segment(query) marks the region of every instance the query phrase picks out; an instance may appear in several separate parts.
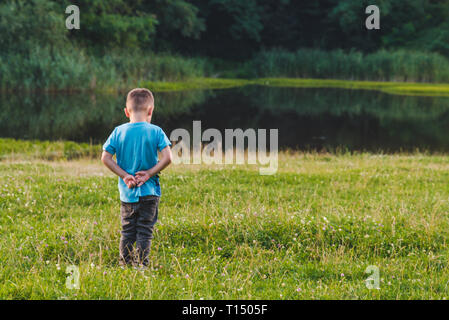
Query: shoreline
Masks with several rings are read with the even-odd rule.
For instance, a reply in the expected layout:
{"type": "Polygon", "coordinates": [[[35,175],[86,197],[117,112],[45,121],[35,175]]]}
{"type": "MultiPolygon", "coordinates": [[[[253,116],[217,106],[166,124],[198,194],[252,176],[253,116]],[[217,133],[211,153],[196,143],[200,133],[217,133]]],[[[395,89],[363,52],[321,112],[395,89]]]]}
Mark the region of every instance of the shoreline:
{"type": "Polygon", "coordinates": [[[188,82],[184,81],[180,82],[140,82],[147,87],[152,87],[154,92],[186,91],[190,90],[213,89],[223,89],[247,86],[252,85],[272,87],[297,88],[334,88],[356,90],[371,90],[378,91],[389,94],[400,95],[429,96],[436,96],[449,97],[449,84],[441,83],[392,82],[370,81],[350,80],[328,79],[287,78],[270,78],[248,79],[231,79],[199,78],[188,82]]]}
{"type": "MultiPolygon", "coordinates": [[[[266,78],[248,79],[226,78],[193,78],[180,81],[140,81],[133,86],[150,88],[153,92],[173,92],[199,90],[212,90],[236,88],[241,88],[247,86],[260,86],[273,87],[296,88],[333,88],[353,90],[371,90],[389,94],[398,95],[440,97],[449,97],[449,84],[442,83],[403,82],[356,80],[324,79],[300,78],[266,78]]],[[[4,89],[0,90],[0,94],[20,92],[51,94],[62,94],[99,93],[110,94],[127,92],[128,88],[111,88],[85,89],[80,89],[76,88],[68,89],[36,89],[4,89]]]]}
{"type": "MultiPolygon", "coordinates": [[[[33,139],[29,140],[0,137],[0,163],[22,161],[71,161],[99,159],[102,149],[101,144],[83,143],[74,142],[69,140],[61,140],[53,141],[33,139]]],[[[279,153],[279,160],[302,157],[317,157],[321,158],[332,157],[348,157],[352,158],[375,157],[380,158],[384,157],[388,158],[401,157],[418,157],[441,158],[446,159],[449,155],[447,152],[422,150],[416,149],[412,151],[402,150],[395,152],[353,150],[353,151],[342,148],[336,148],[333,150],[305,150],[284,148],[280,148],[279,153]]]]}

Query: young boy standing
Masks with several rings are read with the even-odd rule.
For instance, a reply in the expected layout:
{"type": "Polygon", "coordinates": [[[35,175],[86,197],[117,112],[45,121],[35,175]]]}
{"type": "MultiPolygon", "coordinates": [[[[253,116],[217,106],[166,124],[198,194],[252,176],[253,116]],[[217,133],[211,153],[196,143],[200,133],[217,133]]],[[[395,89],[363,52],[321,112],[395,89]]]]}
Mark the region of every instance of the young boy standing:
{"type": "Polygon", "coordinates": [[[128,93],[126,102],[125,115],[130,119],[129,123],[123,124],[115,128],[103,146],[102,161],[112,172],[119,176],[118,182],[121,204],[121,218],[120,261],[121,265],[133,264],[137,261],[133,260],[133,246],[136,242],[138,265],[147,266],[149,262],[149,256],[151,241],[153,237],[153,229],[158,217],[158,205],[161,194],[158,173],[171,163],[172,157],[170,147],[171,143],[161,128],[149,123],[154,109],[154,99],[152,94],[148,89],[136,88],[128,93]],[[158,150],[162,156],[158,162],[158,150]],[[112,159],[115,153],[117,162],[112,159]]]}

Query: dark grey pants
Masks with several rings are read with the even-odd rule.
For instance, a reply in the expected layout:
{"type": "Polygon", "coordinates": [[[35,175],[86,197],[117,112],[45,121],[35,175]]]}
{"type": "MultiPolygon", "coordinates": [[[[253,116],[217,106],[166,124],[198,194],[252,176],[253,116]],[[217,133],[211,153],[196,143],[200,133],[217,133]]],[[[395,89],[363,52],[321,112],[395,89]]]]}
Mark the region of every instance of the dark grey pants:
{"type": "Polygon", "coordinates": [[[121,202],[121,223],[122,227],[120,243],[120,260],[122,264],[132,264],[137,263],[145,266],[149,264],[149,255],[154,226],[157,221],[158,215],[159,196],[145,196],[140,198],[138,203],[129,203],[121,202]],[[133,246],[136,242],[136,254],[134,254],[133,246]]]}

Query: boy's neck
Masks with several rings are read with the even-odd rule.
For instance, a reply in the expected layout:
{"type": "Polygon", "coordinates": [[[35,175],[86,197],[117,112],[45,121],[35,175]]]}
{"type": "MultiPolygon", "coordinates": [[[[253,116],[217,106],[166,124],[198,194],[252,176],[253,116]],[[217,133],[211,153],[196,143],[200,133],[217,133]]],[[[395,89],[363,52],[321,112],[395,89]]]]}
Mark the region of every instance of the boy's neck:
{"type": "Polygon", "coordinates": [[[147,120],[148,115],[144,113],[136,114],[131,114],[129,118],[130,119],[130,123],[144,122],[148,121],[147,120]]]}

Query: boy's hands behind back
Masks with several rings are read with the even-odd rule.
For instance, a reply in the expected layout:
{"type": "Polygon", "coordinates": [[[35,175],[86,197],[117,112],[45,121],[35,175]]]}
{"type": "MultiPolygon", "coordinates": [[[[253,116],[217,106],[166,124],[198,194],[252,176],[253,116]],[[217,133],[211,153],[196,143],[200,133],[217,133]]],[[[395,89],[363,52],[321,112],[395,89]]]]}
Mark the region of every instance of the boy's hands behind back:
{"type": "Polygon", "coordinates": [[[148,170],[145,170],[139,171],[135,173],[135,177],[137,182],[137,187],[141,186],[145,183],[152,177],[156,175],[165,168],[172,162],[172,155],[171,150],[169,146],[167,146],[162,150],[161,151],[161,158],[156,165],[148,170]]]}
{"type": "Polygon", "coordinates": [[[150,179],[150,174],[146,171],[140,171],[135,174],[135,176],[128,174],[123,178],[123,180],[129,189],[130,188],[139,187],[143,185],[146,181],[150,179]]]}
{"type": "Polygon", "coordinates": [[[108,166],[114,168],[113,172],[118,173],[119,175],[120,171],[126,174],[123,179],[128,188],[140,187],[148,181],[151,177],[156,175],[170,164],[172,160],[172,156],[170,147],[168,146],[161,151],[161,160],[153,167],[148,170],[143,170],[136,172],[134,176],[126,173],[112,160],[112,155],[105,152],[104,161],[108,166]]]}

